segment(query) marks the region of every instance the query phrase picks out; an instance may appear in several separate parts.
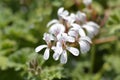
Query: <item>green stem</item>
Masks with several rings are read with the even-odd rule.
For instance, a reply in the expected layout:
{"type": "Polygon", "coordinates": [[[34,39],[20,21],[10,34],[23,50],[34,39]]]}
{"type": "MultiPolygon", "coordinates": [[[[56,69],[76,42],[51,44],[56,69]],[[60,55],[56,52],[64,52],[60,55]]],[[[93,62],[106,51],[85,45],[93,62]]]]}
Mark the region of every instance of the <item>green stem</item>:
{"type": "Polygon", "coordinates": [[[95,46],[94,44],[91,50],[91,62],[90,73],[92,74],[94,70],[95,58],[95,46]]]}

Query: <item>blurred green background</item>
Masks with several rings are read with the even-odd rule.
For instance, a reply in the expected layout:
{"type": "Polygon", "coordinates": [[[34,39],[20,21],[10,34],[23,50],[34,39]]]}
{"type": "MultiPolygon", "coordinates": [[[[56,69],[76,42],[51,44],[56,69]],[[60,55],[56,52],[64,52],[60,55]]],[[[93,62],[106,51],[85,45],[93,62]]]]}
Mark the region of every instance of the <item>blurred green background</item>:
{"type": "Polygon", "coordinates": [[[85,9],[85,7],[81,0],[0,0],[0,80],[120,80],[120,0],[93,0],[92,5],[92,13],[85,9]],[[67,64],[63,65],[58,61],[54,61],[52,57],[52,55],[48,61],[43,60],[43,52],[39,53],[40,54],[35,53],[34,49],[39,45],[45,43],[42,39],[43,35],[43,33],[48,31],[48,28],[46,28],[47,23],[51,20],[55,18],[57,18],[57,11],[61,6],[71,12],[75,12],[79,10],[81,11],[85,11],[87,13],[88,19],[97,22],[100,26],[100,33],[93,39],[93,43],[91,46],[91,50],[86,54],[81,54],[77,57],[75,57],[70,54],[69,55],[67,64]]]}

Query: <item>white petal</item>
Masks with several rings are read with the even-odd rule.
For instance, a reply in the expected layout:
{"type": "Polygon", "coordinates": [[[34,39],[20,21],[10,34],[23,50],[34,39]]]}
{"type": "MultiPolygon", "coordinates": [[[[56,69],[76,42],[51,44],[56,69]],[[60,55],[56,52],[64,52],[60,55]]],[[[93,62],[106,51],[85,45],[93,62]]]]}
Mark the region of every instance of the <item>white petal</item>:
{"type": "Polygon", "coordinates": [[[58,23],[60,22],[56,19],[54,19],[48,23],[47,26],[48,27],[53,24],[58,23]]]}
{"type": "Polygon", "coordinates": [[[84,41],[81,41],[79,42],[81,53],[87,53],[90,49],[90,44],[88,42],[84,41]]]}
{"type": "Polygon", "coordinates": [[[58,41],[62,44],[66,42],[66,41],[71,42],[75,42],[75,38],[72,37],[67,35],[67,33],[61,33],[63,34],[59,34],[57,37],[58,41]]]}
{"type": "Polygon", "coordinates": [[[60,43],[67,41],[67,36],[69,36],[65,33],[60,33],[62,34],[58,34],[57,38],[60,43]]]}
{"type": "Polygon", "coordinates": [[[54,60],[58,60],[60,55],[59,53],[54,53],[53,56],[54,60]]]}
{"type": "Polygon", "coordinates": [[[82,22],[83,23],[87,22],[86,21],[86,14],[82,12],[78,11],[76,15],[76,18],[77,20],[82,22]]]}
{"type": "Polygon", "coordinates": [[[72,13],[71,12],[70,17],[75,20],[75,15],[76,14],[72,13]]]}
{"type": "Polygon", "coordinates": [[[56,60],[60,59],[59,58],[59,57],[63,51],[62,46],[60,43],[61,42],[57,42],[56,48],[55,46],[53,47],[52,48],[53,52],[54,50],[53,58],[56,60]]]}
{"type": "Polygon", "coordinates": [[[68,14],[69,16],[69,13],[66,9],[63,13],[63,15],[67,16],[68,14]]]}
{"type": "Polygon", "coordinates": [[[79,54],[79,50],[77,48],[71,47],[67,47],[67,50],[71,52],[74,56],[78,56],[79,54]]]}
{"type": "Polygon", "coordinates": [[[82,36],[84,37],[80,37],[80,42],[81,40],[86,41],[90,43],[92,43],[91,39],[87,36],[82,36]]]}
{"type": "Polygon", "coordinates": [[[59,46],[57,46],[55,52],[56,53],[57,53],[61,54],[63,51],[62,46],[57,47],[59,46]]]}
{"type": "Polygon", "coordinates": [[[87,22],[84,26],[83,24],[83,29],[84,27],[87,31],[89,37],[92,38],[96,35],[98,34],[100,26],[99,28],[99,25],[94,22],[90,21],[91,22],[87,22]]]}
{"type": "Polygon", "coordinates": [[[56,53],[57,53],[61,54],[63,51],[62,46],[60,42],[57,42],[56,48],[54,45],[52,48],[52,50],[56,53]]]}
{"type": "Polygon", "coordinates": [[[55,35],[57,35],[65,31],[65,26],[61,24],[54,24],[50,27],[49,32],[55,35]]]}
{"type": "Polygon", "coordinates": [[[75,23],[76,17],[77,16],[73,13],[71,13],[69,17],[69,21],[68,19],[70,26],[74,21],[75,23]]]}
{"type": "Polygon", "coordinates": [[[44,32],[43,40],[44,40],[48,43],[52,40],[54,40],[54,38],[51,34],[45,33],[44,32]]]}
{"type": "Polygon", "coordinates": [[[87,35],[91,38],[92,38],[98,33],[98,29],[95,27],[88,25],[83,25],[82,27],[86,29],[87,33],[87,35]]]}
{"type": "Polygon", "coordinates": [[[62,34],[58,34],[57,36],[57,40],[60,41],[62,37],[62,34]]]}
{"type": "Polygon", "coordinates": [[[49,57],[50,53],[49,54],[50,50],[51,49],[47,48],[44,53],[43,57],[46,61],[49,57]]]}
{"type": "Polygon", "coordinates": [[[91,38],[92,38],[96,35],[97,35],[99,31],[97,31],[99,30],[94,28],[94,30],[90,32],[88,32],[88,36],[91,38]],[[94,31],[94,32],[93,33],[93,31],[94,31]]]}
{"type": "Polygon", "coordinates": [[[58,17],[63,19],[67,19],[66,18],[69,14],[69,13],[66,9],[65,11],[63,7],[61,8],[59,8],[58,13],[58,17]]]}
{"type": "Polygon", "coordinates": [[[71,25],[74,29],[78,30],[82,27],[81,26],[75,23],[71,24],[71,25]]]}
{"type": "Polygon", "coordinates": [[[72,36],[67,36],[67,41],[70,42],[75,42],[75,38],[71,37],[72,36]]]}
{"type": "Polygon", "coordinates": [[[75,37],[78,37],[78,32],[74,30],[70,30],[68,33],[69,36],[77,38],[75,37]]]}
{"type": "Polygon", "coordinates": [[[38,46],[36,49],[35,47],[35,52],[38,52],[42,50],[42,49],[47,47],[47,45],[42,45],[38,46]]]}
{"type": "Polygon", "coordinates": [[[56,42],[56,47],[62,47],[62,44],[60,42],[56,42]]]}
{"type": "Polygon", "coordinates": [[[64,8],[62,7],[58,9],[58,15],[59,15],[63,12],[64,8]]]}
{"type": "Polygon", "coordinates": [[[64,50],[61,55],[60,61],[63,65],[64,64],[67,62],[67,54],[66,50],[64,50]]]}
{"type": "Polygon", "coordinates": [[[79,35],[82,36],[86,36],[85,32],[81,27],[79,30],[79,35]]]}
{"type": "Polygon", "coordinates": [[[64,19],[69,25],[73,24],[74,21],[75,23],[75,19],[70,16],[65,16],[64,19]]]}
{"type": "Polygon", "coordinates": [[[87,25],[94,26],[92,27],[100,28],[100,26],[94,22],[90,21],[91,22],[87,22],[87,25]]]}
{"type": "Polygon", "coordinates": [[[80,25],[74,23],[72,24],[71,24],[73,28],[70,29],[73,30],[74,30],[78,32],[80,36],[85,36],[86,35],[84,30],[83,29],[80,25]]]}

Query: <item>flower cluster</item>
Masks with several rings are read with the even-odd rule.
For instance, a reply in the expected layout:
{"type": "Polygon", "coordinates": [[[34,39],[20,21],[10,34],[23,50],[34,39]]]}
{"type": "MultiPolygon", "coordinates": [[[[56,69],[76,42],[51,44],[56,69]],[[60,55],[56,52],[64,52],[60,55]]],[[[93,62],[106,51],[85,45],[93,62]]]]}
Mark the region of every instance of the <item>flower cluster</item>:
{"type": "Polygon", "coordinates": [[[49,58],[50,54],[50,50],[53,50],[53,56],[54,60],[56,60],[60,59],[60,62],[64,64],[65,63],[67,62],[67,52],[69,52],[73,54],[74,56],[78,56],[81,53],[85,53],[89,51],[90,49],[90,44],[92,43],[91,39],[97,34],[99,30],[99,26],[94,22],[90,21],[88,22],[86,19],[86,14],[82,12],[78,11],[76,14],[72,13],[70,14],[66,9],[65,11],[63,7],[61,9],[60,7],[57,13],[58,15],[58,19],[54,19],[47,24],[48,29],[49,27],[49,31],[48,33],[44,33],[43,41],[44,39],[46,43],[46,45],[42,45],[38,46],[35,50],[37,52],[41,51],[44,48],[46,48],[44,53],[43,57],[46,61],[49,58]],[[79,50],[78,48],[79,46],[79,50]]]}

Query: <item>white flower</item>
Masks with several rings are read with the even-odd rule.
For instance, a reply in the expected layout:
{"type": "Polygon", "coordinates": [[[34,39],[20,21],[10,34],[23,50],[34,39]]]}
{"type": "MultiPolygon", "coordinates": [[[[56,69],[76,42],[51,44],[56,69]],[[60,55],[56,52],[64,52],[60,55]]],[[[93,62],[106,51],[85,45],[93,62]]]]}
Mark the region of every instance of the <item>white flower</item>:
{"type": "Polygon", "coordinates": [[[71,12],[70,16],[73,21],[77,20],[76,19],[76,14],[72,13],[71,12]]]}
{"type": "Polygon", "coordinates": [[[54,38],[51,34],[45,33],[44,32],[43,40],[45,40],[47,44],[51,43],[51,40],[54,40],[54,38]]]}
{"type": "Polygon", "coordinates": [[[82,27],[86,29],[87,33],[87,35],[91,38],[92,38],[96,35],[98,34],[99,30],[100,27],[94,22],[90,21],[92,22],[88,22],[82,26],[82,27]]]}
{"type": "Polygon", "coordinates": [[[75,15],[76,14],[72,13],[70,15],[64,18],[64,20],[65,20],[68,25],[69,23],[69,26],[73,23],[75,22],[75,15]]]}
{"type": "Polygon", "coordinates": [[[73,37],[77,40],[79,36],[79,34],[78,30],[73,30],[71,29],[68,33],[69,36],[73,37]]]}
{"type": "Polygon", "coordinates": [[[56,19],[51,20],[53,21],[48,22],[47,27],[51,26],[51,25],[59,23],[60,22],[56,19]]]}
{"type": "Polygon", "coordinates": [[[63,7],[62,7],[58,9],[58,16],[61,20],[61,18],[64,19],[69,15],[69,13],[66,9],[65,11],[63,7]]]}
{"type": "MultiPolygon", "coordinates": [[[[63,19],[65,20],[61,22],[60,20],[54,19],[47,24],[47,27],[51,26],[55,24],[64,24],[62,23],[66,24],[65,23],[69,25],[70,25],[75,22],[75,14],[72,13],[70,16],[67,16],[63,19]]],[[[65,24],[65,26],[66,26],[66,25],[65,24]]]]}
{"type": "Polygon", "coordinates": [[[83,0],[83,3],[87,6],[89,6],[92,2],[92,0],[83,0]]]}
{"type": "Polygon", "coordinates": [[[59,24],[58,22],[58,24],[54,24],[50,27],[49,31],[50,33],[55,35],[56,36],[59,34],[64,32],[65,30],[65,26],[63,24],[59,24]]]}
{"type": "Polygon", "coordinates": [[[75,39],[73,37],[69,36],[65,33],[61,33],[63,34],[59,34],[57,37],[58,41],[61,43],[71,42],[75,42],[75,39]]]}
{"type": "Polygon", "coordinates": [[[63,50],[60,42],[57,42],[55,47],[54,45],[52,48],[52,50],[54,50],[53,58],[56,60],[58,60],[60,55],[61,55],[61,54],[63,50]]]}
{"type": "Polygon", "coordinates": [[[39,52],[40,51],[44,48],[46,48],[44,53],[43,58],[46,60],[49,58],[51,45],[51,40],[53,40],[53,37],[49,34],[45,33],[43,39],[46,41],[47,45],[41,45],[35,48],[35,52],[39,52]]]}
{"type": "Polygon", "coordinates": [[[61,34],[60,33],[57,37],[58,41],[56,45],[56,47],[51,48],[53,49],[55,53],[53,54],[53,58],[56,60],[58,60],[60,56],[60,62],[64,64],[65,63],[67,62],[67,50],[73,54],[74,56],[78,56],[79,54],[79,50],[76,48],[67,46],[66,43],[67,42],[74,42],[75,41],[74,38],[69,36],[65,33],[61,34]]]}
{"type": "Polygon", "coordinates": [[[48,27],[55,24],[61,24],[62,23],[63,25],[64,21],[64,20],[70,22],[67,20],[71,19],[69,17],[69,13],[66,9],[65,11],[63,7],[62,7],[58,9],[58,14],[59,20],[55,19],[54,19],[47,24],[47,28],[48,27]]]}
{"type": "Polygon", "coordinates": [[[78,29],[80,28],[76,29],[78,28],[73,28],[67,33],[71,36],[74,37],[79,44],[80,45],[80,49],[81,53],[85,53],[89,51],[90,47],[90,43],[92,43],[90,38],[85,35],[85,33],[82,28],[78,29]],[[80,36],[79,37],[79,35],[80,35],[80,36]]]}
{"type": "Polygon", "coordinates": [[[86,14],[80,11],[79,10],[76,14],[72,13],[64,19],[66,20],[70,23],[74,23],[76,21],[78,23],[85,23],[86,21],[86,14]]]}
{"type": "Polygon", "coordinates": [[[71,25],[72,28],[69,30],[68,34],[71,36],[74,36],[72,37],[79,36],[76,34],[79,34],[81,36],[86,36],[85,32],[80,25],[76,24],[77,23],[74,23],[72,24],[71,25]],[[76,32],[73,33],[74,30],[76,32]],[[71,32],[71,31],[72,31],[73,32],[71,32]]]}
{"type": "Polygon", "coordinates": [[[52,25],[57,23],[58,24],[59,23],[63,23],[63,20],[68,20],[69,14],[69,13],[66,9],[65,11],[63,7],[62,7],[58,9],[58,14],[59,20],[55,19],[54,19],[47,24],[47,28],[48,27],[52,25]]]}
{"type": "Polygon", "coordinates": [[[66,46],[66,49],[62,49],[64,48],[61,46],[58,47],[57,45],[56,47],[53,48],[55,49],[53,49],[55,53],[53,54],[53,58],[56,60],[58,60],[60,56],[60,62],[64,64],[67,62],[67,50],[73,54],[74,56],[78,56],[79,54],[79,50],[77,48],[71,47],[66,46]]]}
{"type": "Polygon", "coordinates": [[[90,49],[90,43],[92,43],[90,38],[86,36],[83,36],[79,38],[79,42],[78,42],[80,46],[81,53],[85,53],[89,51],[90,49]]]}
{"type": "Polygon", "coordinates": [[[85,23],[86,21],[86,14],[82,12],[78,11],[76,14],[76,20],[78,23],[82,22],[80,23],[85,23]]]}

